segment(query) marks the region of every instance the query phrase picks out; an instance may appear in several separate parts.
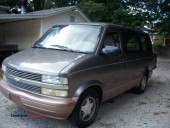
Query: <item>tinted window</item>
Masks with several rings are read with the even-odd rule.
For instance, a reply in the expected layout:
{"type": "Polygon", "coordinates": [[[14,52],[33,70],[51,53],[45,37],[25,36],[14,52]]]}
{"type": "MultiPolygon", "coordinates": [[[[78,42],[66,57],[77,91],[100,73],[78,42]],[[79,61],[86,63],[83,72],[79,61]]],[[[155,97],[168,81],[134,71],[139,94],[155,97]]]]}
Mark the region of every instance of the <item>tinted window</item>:
{"type": "Polygon", "coordinates": [[[124,48],[125,52],[130,53],[136,52],[140,52],[142,49],[140,43],[139,38],[137,34],[134,34],[129,32],[127,33],[123,33],[124,48]]]}
{"type": "Polygon", "coordinates": [[[143,51],[152,51],[152,47],[150,39],[151,38],[147,35],[141,35],[141,39],[143,51]]]}

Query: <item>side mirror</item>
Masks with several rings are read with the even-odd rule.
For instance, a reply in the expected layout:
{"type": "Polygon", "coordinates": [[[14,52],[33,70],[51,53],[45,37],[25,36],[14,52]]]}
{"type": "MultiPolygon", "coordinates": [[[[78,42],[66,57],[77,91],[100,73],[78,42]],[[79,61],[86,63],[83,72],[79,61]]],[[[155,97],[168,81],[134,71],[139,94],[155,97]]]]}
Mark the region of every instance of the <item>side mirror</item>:
{"type": "Polygon", "coordinates": [[[120,52],[120,51],[118,47],[112,46],[107,46],[103,48],[101,52],[106,55],[111,54],[121,53],[120,52]]]}

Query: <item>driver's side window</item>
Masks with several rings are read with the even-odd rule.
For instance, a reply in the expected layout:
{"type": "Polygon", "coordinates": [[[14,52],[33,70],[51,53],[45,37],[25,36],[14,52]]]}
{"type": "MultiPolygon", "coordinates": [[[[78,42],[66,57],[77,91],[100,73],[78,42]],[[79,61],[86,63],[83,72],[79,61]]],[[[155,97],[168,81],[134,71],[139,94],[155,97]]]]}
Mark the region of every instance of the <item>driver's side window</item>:
{"type": "Polygon", "coordinates": [[[109,46],[113,46],[118,48],[119,50],[120,48],[120,46],[119,33],[115,31],[114,32],[110,32],[106,33],[105,38],[104,36],[103,47],[109,46]]]}
{"type": "Polygon", "coordinates": [[[111,32],[107,32],[104,38],[103,43],[102,51],[100,51],[104,54],[117,54],[121,52],[120,49],[120,48],[119,33],[116,31],[109,31],[111,32]]]}

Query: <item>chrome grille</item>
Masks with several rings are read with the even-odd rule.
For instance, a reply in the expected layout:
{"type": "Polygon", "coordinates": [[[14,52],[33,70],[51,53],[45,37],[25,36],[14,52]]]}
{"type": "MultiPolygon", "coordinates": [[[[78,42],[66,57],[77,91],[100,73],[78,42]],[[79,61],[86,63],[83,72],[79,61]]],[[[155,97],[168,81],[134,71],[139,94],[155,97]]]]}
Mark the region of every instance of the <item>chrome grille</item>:
{"type": "Polygon", "coordinates": [[[36,93],[39,93],[40,95],[41,91],[41,87],[39,87],[35,86],[22,83],[16,81],[6,77],[8,83],[16,87],[29,91],[36,93]]]}
{"type": "Polygon", "coordinates": [[[6,72],[6,73],[11,75],[14,76],[21,78],[28,79],[28,80],[41,81],[41,75],[39,74],[31,73],[17,70],[7,67],[6,72]]]}

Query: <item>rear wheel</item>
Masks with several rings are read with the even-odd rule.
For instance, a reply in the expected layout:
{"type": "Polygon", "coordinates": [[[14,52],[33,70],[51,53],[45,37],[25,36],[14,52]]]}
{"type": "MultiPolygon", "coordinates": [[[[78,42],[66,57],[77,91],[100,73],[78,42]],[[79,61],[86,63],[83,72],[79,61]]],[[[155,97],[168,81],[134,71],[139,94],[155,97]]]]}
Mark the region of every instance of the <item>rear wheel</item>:
{"type": "Polygon", "coordinates": [[[81,95],[73,112],[69,119],[71,119],[69,120],[77,126],[77,127],[81,127],[81,128],[89,126],[94,120],[97,114],[99,106],[99,97],[96,91],[92,89],[88,89],[90,90],[87,90],[81,95]]]}
{"type": "Polygon", "coordinates": [[[145,72],[138,87],[134,88],[134,92],[138,94],[140,94],[144,92],[146,88],[147,84],[148,78],[146,74],[145,72]]]}

